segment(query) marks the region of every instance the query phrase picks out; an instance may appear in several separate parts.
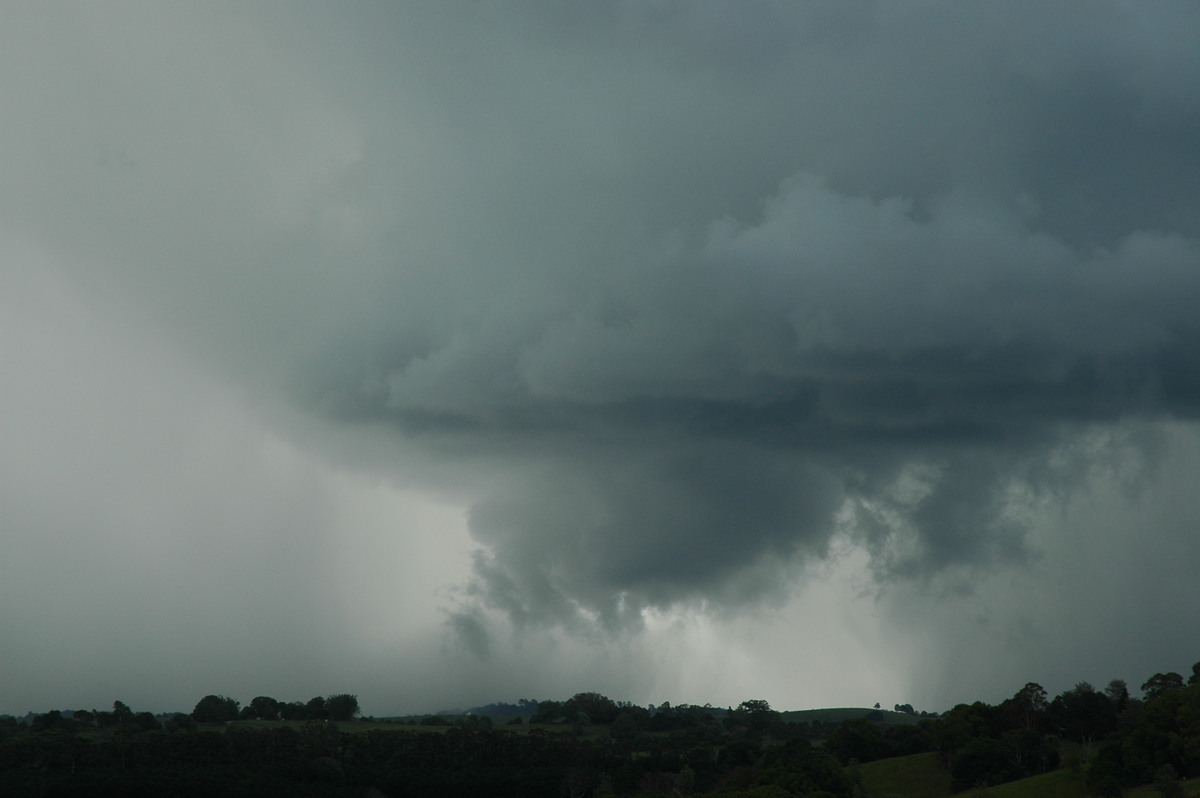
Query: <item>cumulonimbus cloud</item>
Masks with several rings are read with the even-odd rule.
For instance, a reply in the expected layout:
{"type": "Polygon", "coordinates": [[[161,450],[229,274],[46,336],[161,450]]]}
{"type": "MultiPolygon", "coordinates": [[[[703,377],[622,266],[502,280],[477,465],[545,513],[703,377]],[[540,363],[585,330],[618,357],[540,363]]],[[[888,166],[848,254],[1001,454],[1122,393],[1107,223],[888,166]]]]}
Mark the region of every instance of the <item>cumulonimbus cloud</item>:
{"type": "MultiPolygon", "coordinates": [[[[477,561],[475,595],[515,619],[566,622],[583,609],[611,623],[641,607],[699,599],[729,600],[724,587],[765,559],[819,557],[840,532],[871,549],[881,577],[926,577],[952,566],[981,567],[1028,558],[1020,516],[1023,504],[1070,485],[1071,469],[1047,464],[1077,436],[1128,415],[1191,414],[1196,397],[1185,376],[1198,339],[1188,304],[1197,244],[1185,236],[1133,232],[1109,248],[1082,249],[1030,226],[1003,210],[947,196],[919,219],[906,201],[847,195],[802,176],[786,182],[755,226],[716,221],[698,245],[652,256],[601,291],[559,309],[535,331],[528,317],[476,331],[387,375],[380,410],[410,431],[439,427],[442,435],[473,441],[522,475],[472,511],[472,531],[484,550],[477,561]]],[[[765,577],[744,601],[777,587],[765,577]]]]}
{"type": "MultiPolygon", "coordinates": [[[[90,36],[45,69],[40,87],[14,87],[13,153],[4,157],[4,213],[28,235],[75,263],[73,278],[118,308],[134,309],[233,378],[333,424],[387,434],[409,470],[469,494],[477,565],[460,628],[481,642],[475,610],[490,607],[521,623],[635,623],[641,609],[694,601],[738,607],[779,589],[780,564],[824,556],[841,535],[869,549],[880,578],[909,578],[1030,558],[1021,507],[1072,484],[1078,437],[1131,416],[1193,418],[1200,398],[1195,264],[1200,246],[1200,104],[1187,87],[1200,78],[1195,9],[1187,3],[1005,4],[1003,10],[945,2],[762,4],[585,4],[572,14],[527,2],[499,15],[485,5],[288,15],[246,10],[233,45],[203,14],[89,12],[126,43],[121,60],[90,36]],[[63,159],[35,119],[48,119],[71,156],[63,159]]],[[[9,40],[4,68],[45,62],[41,48],[9,40]]],[[[340,442],[331,457],[367,457],[340,442]]]]}

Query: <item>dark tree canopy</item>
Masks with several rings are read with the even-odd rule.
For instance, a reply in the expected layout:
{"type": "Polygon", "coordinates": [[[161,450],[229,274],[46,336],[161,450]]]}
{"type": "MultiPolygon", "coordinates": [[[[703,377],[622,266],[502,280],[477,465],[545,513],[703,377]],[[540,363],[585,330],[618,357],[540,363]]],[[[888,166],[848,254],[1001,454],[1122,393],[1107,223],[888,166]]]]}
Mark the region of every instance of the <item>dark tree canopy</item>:
{"type": "Polygon", "coordinates": [[[543,724],[560,722],[564,717],[563,703],[552,700],[546,700],[538,703],[537,710],[530,719],[530,723],[536,723],[543,724]]]}
{"type": "Polygon", "coordinates": [[[250,709],[254,718],[262,720],[277,720],[280,716],[281,703],[275,699],[267,696],[258,696],[253,698],[247,708],[250,709]]]}
{"type": "Polygon", "coordinates": [[[131,721],[133,717],[133,712],[126,704],[120,701],[114,701],[112,714],[116,724],[120,725],[125,724],[131,721]]]}
{"type": "Polygon", "coordinates": [[[1070,739],[1077,741],[1084,747],[1085,757],[1090,757],[1092,743],[1105,737],[1116,729],[1119,707],[1107,694],[1096,691],[1089,683],[1081,682],[1072,689],[1064,692],[1055,698],[1049,706],[1051,724],[1057,732],[1070,739]]]}
{"type": "Polygon", "coordinates": [[[218,695],[208,695],[201,699],[192,711],[191,716],[196,722],[205,723],[220,723],[237,720],[239,712],[240,703],[234,699],[218,695]]]}
{"type": "Polygon", "coordinates": [[[841,723],[835,731],[825,740],[823,748],[845,765],[852,761],[863,763],[870,762],[890,755],[889,746],[877,724],[865,719],[850,719],[841,723]]]}
{"type": "Polygon", "coordinates": [[[308,719],[324,719],[328,718],[328,711],[325,698],[317,696],[310,699],[305,705],[308,719]]]}
{"type": "Polygon", "coordinates": [[[1165,673],[1156,673],[1145,682],[1141,687],[1144,696],[1144,700],[1148,702],[1152,701],[1167,691],[1184,688],[1185,684],[1182,676],[1174,671],[1165,673]]]}
{"type": "Polygon", "coordinates": [[[1039,728],[1046,712],[1048,704],[1048,692],[1039,684],[1030,681],[1010,699],[1001,705],[1012,717],[1011,721],[1014,727],[1018,725],[1024,728],[1039,728]]]}
{"type": "Polygon", "coordinates": [[[610,724],[616,719],[619,709],[616,703],[607,697],[595,692],[577,693],[563,705],[563,710],[569,718],[573,719],[581,714],[586,715],[592,722],[605,725],[610,724]]]}
{"type": "Polygon", "coordinates": [[[1118,712],[1124,709],[1130,699],[1130,696],[1126,682],[1120,679],[1114,679],[1109,682],[1104,691],[1106,696],[1116,705],[1118,712]]]}
{"type": "Polygon", "coordinates": [[[325,701],[325,709],[330,719],[336,721],[350,721],[360,712],[357,696],[350,694],[335,694],[329,696],[325,701]]]}

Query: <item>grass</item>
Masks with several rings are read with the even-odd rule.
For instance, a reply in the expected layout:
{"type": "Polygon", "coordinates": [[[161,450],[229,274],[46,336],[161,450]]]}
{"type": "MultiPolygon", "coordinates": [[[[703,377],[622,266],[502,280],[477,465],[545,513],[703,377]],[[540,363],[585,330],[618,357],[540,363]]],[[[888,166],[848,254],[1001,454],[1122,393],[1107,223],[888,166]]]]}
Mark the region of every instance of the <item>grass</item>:
{"type": "MultiPolygon", "coordinates": [[[[938,760],[936,753],[925,753],[915,755],[882,760],[859,766],[870,798],[948,798],[952,795],[950,787],[950,775],[938,760]]],[[[1086,798],[1087,792],[1082,773],[1063,768],[1055,771],[1000,785],[973,789],[953,794],[965,798],[1086,798]]]]}
{"type": "MultiPolygon", "coordinates": [[[[933,752],[881,760],[857,766],[863,779],[869,798],[950,798],[951,794],[959,798],[1087,798],[1088,794],[1083,771],[1066,768],[1016,781],[984,788],[977,788],[952,794],[950,790],[950,776],[933,752]]],[[[1160,792],[1152,785],[1144,785],[1125,791],[1125,798],[1159,798],[1160,792]]],[[[1200,796],[1200,778],[1182,782],[1187,796],[1200,796]]]]}
{"type": "Polygon", "coordinates": [[[817,722],[837,724],[850,719],[861,719],[878,712],[878,722],[888,724],[914,724],[923,718],[919,716],[882,709],[878,710],[867,708],[827,708],[819,709],[784,711],[780,713],[781,717],[785,722],[798,723],[808,723],[817,722]]]}
{"type": "Polygon", "coordinates": [[[1051,772],[995,786],[970,790],[956,794],[968,798],[1086,798],[1088,794],[1082,772],[1073,772],[1068,769],[1061,769],[1051,772]]]}
{"type": "MultiPolygon", "coordinates": [[[[1001,785],[973,790],[957,794],[965,798],[1085,798],[1089,795],[1082,773],[1073,773],[1066,769],[1056,771],[1001,785]]],[[[1152,785],[1143,785],[1128,790],[1124,793],[1125,798],[1160,798],[1161,792],[1152,785]]],[[[1182,782],[1187,796],[1200,796],[1200,779],[1192,779],[1182,782]]]]}
{"type": "Polygon", "coordinates": [[[937,753],[929,752],[907,756],[880,760],[858,766],[869,796],[873,798],[946,798],[950,795],[950,775],[938,760],[937,753]]]}
{"type": "MultiPolygon", "coordinates": [[[[1161,794],[1158,789],[1151,785],[1145,785],[1126,791],[1125,798],[1158,798],[1161,794]]],[[[1191,796],[1200,796],[1200,778],[1187,780],[1182,782],[1186,795],[1191,796]]]]}

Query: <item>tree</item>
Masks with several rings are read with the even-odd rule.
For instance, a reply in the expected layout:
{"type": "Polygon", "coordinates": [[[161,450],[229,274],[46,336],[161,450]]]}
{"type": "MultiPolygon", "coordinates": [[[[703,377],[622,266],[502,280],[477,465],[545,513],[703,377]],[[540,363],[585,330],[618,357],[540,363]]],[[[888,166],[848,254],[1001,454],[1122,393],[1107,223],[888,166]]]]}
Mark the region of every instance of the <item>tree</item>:
{"type": "Polygon", "coordinates": [[[767,701],[762,699],[750,699],[742,702],[726,718],[727,725],[731,728],[741,725],[748,727],[752,731],[759,732],[764,731],[772,725],[779,717],[779,713],[773,710],[767,701]]]}
{"type": "Polygon", "coordinates": [[[763,699],[750,699],[740,703],[737,709],[740,711],[744,711],[752,714],[757,713],[768,713],[773,712],[768,701],[763,699]]]}
{"type": "Polygon", "coordinates": [[[1116,729],[1118,712],[1116,704],[1105,694],[1097,692],[1087,682],[1080,682],[1074,688],[1059,695],[1051,702],[1049,710],[1052,722],[1064,736],[1079,741],[1083,747],[1084,760],[1090,760],[1093,741],[1107,735],[1116,729]]]}
{"type": "Polygon", "coordinates": [[[755,745],[746,753],[756,753],[754,760],[760,760],[755,781],[763,789],[741,794],[752,795],[843,796],[847,798],[854,793],[854,783],[852,777],[840,763],[825,751],[814,747],[805,739],[793,739],[782,745],[772,747],[764,753],[758,745],[744,740],[741,745],[755,745]]]}
{"type": "Polygon", "coordinates": [[[1188,684],[1190,685],[1200,683],[1200,660],[1192,665],[1191,669],[1192,671],[1191,675],[1188,679],[1188,684]]]}
{"type": "Polygon", "coordinates": [[[1200,684],[1176,689],[1168,688],[1146,704],[1133,730],[1122,740],[1122,756],[1126,771],[1132,780],[1143,782],[1153,779],[1156,770],[1164,764],[1170,764],[1180,773],[1191,775],[1200,761],[1200,684]]]}
{"type": "Polygon", "coordinates": [[[208,695],[200,700],[191,713],[192,719],[199,723],[222,723],[238,719],[239,702],[233,699],[218,695],[208,695]]]}
{"type": "Polygon", "coordinates": [[[281,708],[281,703],[273,698],[265,696],[256,696],[247,707],[253,712],[253,717],[263,720],[279,720],[281,708]]]}
{"type": "Polygon", "coordinates": [[[1113,741],[1102,746],[1086,774],[1086,783],[1091,793],[1099,798],[1118,798],[1124,794],[1125,772],[1121,755],[1121,745],[1119,741],[1113,741]]]}
{"type": "Polygon", "coordinates": [[[330,719],[336,721],[350,721],[360,712],[357,696],[350,694],[335,694],[329,696],[325,701],[325,709],[330,719]]]}
{"type": "Polygon", "coordinates": [[[1162,798],[1185,798],[1187,793],[1176,771],[1170,764],[1166,764],[1155,772],[1154,784],[1162,798]]]}
{"type": "Polygon", "coordinates": [[[160,729],[161,725],[153,713],[146,711],[136,713],[132,717],[132,722],[140,731],[154,731],[160,729]]]}
{"type": "Polygon", "coordinates": [[[884,737],[892,751],[892,756],[904,756],[933,750],[933,744],[927,722],[916,724],[901,723],[888,725],[883,728],[884,737]]]}
{"type": "Polygon", "coordinates": [[[69,719],[63,717],[61,711],[57,710],[53,710],[33,718],[30,728],[34,732],[58,729],[65,729],[72,730],[75,724],[69,719]]]}
{"type": "Polygon", "coordinates": [[[196,721],[190,715],[182,713],[176,713],[173,719],[167,722],[173,725],[173,729],[181,731],[196,731],[196,721]]]}
{"type": "Polygon", "coordinates": [[[1018,777],[1007,746],[998,739],[982,737],[973,739],[962,746],[951,767],[952,789],[957,792],[977,787],[985,787],[1009,781],[1018,777]]]}
{"type": "Polygon", "coordinates": [[[1004,703],[1016,716],[1016,724],[1023,728],[1035,728],[1039,726],[1047,708],[1047,692],[1040,684],[1029,682],[1010,699],[1004,703]]]}
{"type": "Polygon", "coordinates": [[[1127,704],[1130,699],[1130,695],[1125,681],[1120,679],[1114,679],[1109,682],[1105,689],[1104,693],[1115,705],[1118,713],[1124,710],[1127,704]]]}
{"type": "Polygon", "coordinates": [[[994,708],[982,702],[976,702],[970,705],[960,704],[949,711],[940,720],[923,722],[928,730],[933,749],[938,752],[944,764],[953,769],[958,752],[974,739],[983,736],[993,736],[990,722],[994,713],[994,708]]]}
{"type": "Polygon", "coordinates": [[[302,720],[307,719],[307,709],[305,705],[297,701],[293,701],[280,704],[279,711],[280,718],[285,721],[302,720]]]}
{"type": "Polygon", "coordinates": [[[591,722],[604,725],[610,724],[616,719],[619,709],[615,702],[603,695],[593,692],[586,692],[577,694],[563,704],[562,711],[570,718],[575,718],[580,714],[586,714],[591,722]]]}
{"type": "Polygon", "coordinates": [[[133,712],[127,705],[120,701],[114,701],[113,706],[113,718],[116,725],[125,725],[131,721],[133,717],[133,712]]]}
{"type": "Polygon", "coordinates": [[[1151,677],[1141,686],[1145,701],[1150,702],[1169,690],[1180,689],[1184,687],[1184,681],[1181,675],[1175,672],[1157,673],[1151,677]]]}
{"type": "Polygon", "coordinates": [[[849,764],[853,761],[860,763],[871,762],[891,755],[888,743],[885,739],[878,725],[862,718],[844,720],[833,733],[827,737],[823,744],[824,749],[844,764],[849,764]]]}
{"type": "Polygon", "coordinates": [[[637,718],[634,713],[626,710],[619,713],[610,728],[610,736],[615,739],[632,740],[636,738],[641,730],[637,718]]]}
{"type": "Polygon", "coordinates": [[[559,722],[564,716],[562,703],[551,700],[546,700],[538,703],[537,710],[530,718],[530,723],[541,724],[549,724],[559,722]]]}
{"type": "Polygon", "coordinates": [[[307,719],[316,720],[322,720],[328,718],[328,713],[325,698],[317,696],[310,699],[305,706],[306,715],[307,719]]]}

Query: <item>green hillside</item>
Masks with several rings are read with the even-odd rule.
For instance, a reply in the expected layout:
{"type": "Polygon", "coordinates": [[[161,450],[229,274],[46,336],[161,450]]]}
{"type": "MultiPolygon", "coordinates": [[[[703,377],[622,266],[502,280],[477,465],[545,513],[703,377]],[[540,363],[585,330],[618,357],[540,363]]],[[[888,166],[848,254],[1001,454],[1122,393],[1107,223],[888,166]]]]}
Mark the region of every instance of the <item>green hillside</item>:
{"type": "Polygon", "coordinates": [[[846,720],[866,718],[869,714],[873,721],[886,724],[904,724],[915,723],[923,719],[918,716],[889,710],[865,708],[825,708],[817,709],[783,711],[779,713],[782,720],[792,723],[840,723],[846,720]]]}
{"type": "Polygon", "coordinates": [[[869,796],[882,798],[886,796],[898,798],[945,798],[950,795],[950,775],[938,760],[937,754],[933,751],[909,756],[880,760],[857,766],[869,796]]]}
{"type": "MultiPolygon", "coordinates": [[[[885,759],[857,766],[868,798],[948,798],[953,795],[969,798],[1087,798],[1088,794],[1083,773],[1066,768],[1004,784],[951,793],[950,786],[950,775],[940,763],[935,753],[929,752],[910,756],[885,759]]],[[[1144,785],[1126,791],[1125,798],[1159,798],[1161,792],[1152,785],[1144,785]]],[[[1200,778],[1182,782],[1187,796],[1200,796],[1200,778]]]]}
{"type": "Polygon", "coordinates": [[[968,791],[959,795],[995,798],[1086,798],[1088,794],[1082,772],[1073,772],[1068,769],[1061,769],[1051,772],[1000,785],[968,791]]]}
{"type": "MultiPolygon", "coordinates": [[[[1160,790],[1153,786],[1147,785],[1128,790],[1125,794],[1125,798],[1160,798],[1161,794],[1160,790]]],[[[1187,780],[1182,783],[1187,796],[1200,796],[1200,778],[1187,780]]]]}

